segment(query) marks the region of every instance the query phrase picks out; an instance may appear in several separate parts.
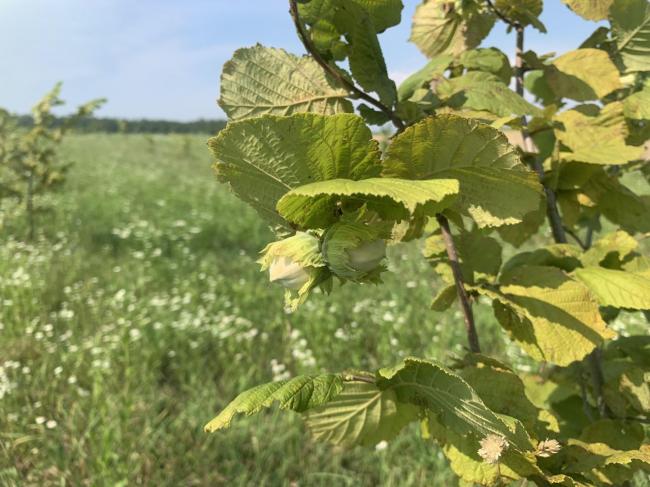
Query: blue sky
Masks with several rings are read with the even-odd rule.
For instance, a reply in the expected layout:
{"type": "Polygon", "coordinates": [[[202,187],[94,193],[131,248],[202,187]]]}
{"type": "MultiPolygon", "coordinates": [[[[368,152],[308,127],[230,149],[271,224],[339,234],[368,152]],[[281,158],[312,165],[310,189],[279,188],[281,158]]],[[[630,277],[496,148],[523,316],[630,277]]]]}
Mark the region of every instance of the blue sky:
{"type": "MultiPolygon", "coordinates": [[[[0,106],[19,113],[27,112],[36,100],[58,80],[64,81],[63,98],[75,105],[96,97],[107,97],[109,101],[99,115],[132,118],[161,118],[182,120],[223,117],[223,113],[216,104],[221,66],[238,47],[249,46],[259,42],[268,46],[281,47],[295,53],[303,53],[290,21],[286,0],[0,0],[0,106]]],[[[542,19],[551,34],[543,35],[529,29],[527,47],[543,53],[552,51],[561,52],[577,47],[598,25],[577,17],[558,0],[546,0],[542,19]]],[[[423,65],[426,60],[408,40],[411,17],[419,0],[404,0],[403,22],[380,36],[390,74],[398,82],[423,65]]],[[[510,55],[515,41],[503,24],[498,24],[484,45],[499,47],[510,55]]]]}

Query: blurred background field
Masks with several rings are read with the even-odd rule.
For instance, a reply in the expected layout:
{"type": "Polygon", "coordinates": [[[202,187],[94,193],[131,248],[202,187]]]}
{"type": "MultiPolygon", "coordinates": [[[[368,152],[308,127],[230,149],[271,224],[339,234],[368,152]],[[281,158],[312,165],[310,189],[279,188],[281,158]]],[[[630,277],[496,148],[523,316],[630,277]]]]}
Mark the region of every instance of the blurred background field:
{"type": "MultiPolygon", "coordinates": [[[[65,191],[48,197],[52,211],[38,215],[38,240],[23,244],[23,220],[6,207],[0,245],[0,486],[118,485],[456,485],[437,446],[420,440],[417,428],[411,428],[387,447],[333,452],[329,446],[312,443],[297,415],[270,413],[237,421],[227,432],[209,435],[202,431],[203,424],[240,391],[255,384],[296,374],[349,367],[372,368],[393,363],[410,354],[448,361],[463,352],[464,334],[462,320],[454,307],[445,315],[429,311],[429,303],[439,283],[422,259],[405,259],[420,252],[418,242],[392,250],[385,286],[337,286],[331,296],[316,295],[294,315],[284,312],[281,288],[270,286],[255,262],[259,251],[273,236],[259,218],[214,180],[205,135],[88,134],[71,136],[63,143],[63,157],[74,162],[65,191]]],[[[479,304],[477,311],[484,349],[525,369],[530,364],[498,333],[488,305],[479,304]]],[[[627,314],[615,326],[633,326],[642,319],[627,314]]]]}

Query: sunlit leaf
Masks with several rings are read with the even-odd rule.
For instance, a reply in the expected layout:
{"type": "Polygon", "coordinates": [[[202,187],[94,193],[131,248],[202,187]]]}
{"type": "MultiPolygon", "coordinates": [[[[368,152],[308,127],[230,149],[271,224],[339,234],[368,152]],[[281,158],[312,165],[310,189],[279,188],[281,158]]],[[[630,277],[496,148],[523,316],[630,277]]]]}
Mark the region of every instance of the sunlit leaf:
{"type": "Polygon", "coordinates": [[[569,8],[582,17],[588,20],[598,21],[607,19],[610,7],[615,0],[562,0],[569,8]]]}
{"type": "Polygon", "coordinates": [[[469,215],[482,227],[514,224],[520,222],[525,215],[537,209],[541,196],[541,188],[534,173],[526,169],[520,161],[515,148],[508,143],[504,135],[495,129],[476,121],[449,115],[428,118],[408,128],[394,138],[388,150],[384,165],[384,176],[411,179],[427,179],[452,178],[460,181],[460,194],[455,207],[469,215]]]}
{"type": "Polygon", "coordinates": [[[494,25],[495,19],[493,15],[479,12],[476,7],[468,3],[466,11],[458,12],[453,4],[445,0],[430,0],[422,3],[417,8],[414,16],[410,40],[429,58],[441,54],[447,54],[458,55],[467,50],[477,47],[488,34],[494,25]]]}
{"type": "Polygon", "coordinates": [[[315,439],[327,441],[336,445],[347,447],[358,445],[373,446],[382,441],[391,440],[410,422],[417,420],[419,409],[411,404],[402,403],[397,401],[393,390],[381,390],[374,384],[358,381],[344,382],[342,391],[332,399],[319,407],[308,410],[305,414],[306,424],[311,431],[315,439]]]}
{"type": "Polygon", "coordinates": [[[370,177],[377,174],[380,160],[378,145],[372,138],[370,131],[360,117],[350,114],[339,114],[332,116],[309,114],[298,114],[288,117],[267,116],[231,123],[208,143],[216,159],[215,168],[219,179],[229,184],[237,196],[252,206],[271,223],[287,226],[286,221],[276,212],[276,204],[283,195],[296,187],[312,182],[338,178],[358,179],[370,177]]]}
{"type": "Polygon", "coordinates": [[[552,62],[555,69],[548,70],[547,74],[548,84],[558,97],[564,97],[579,101],[594,100],[599,99],[617,89],[622,87],[618,70],[605,51],[597,49],[578,49],[566,53],[552,62]]]}
{"type": "Polygon", "coordinates": [[[269,48],[258,45],[254,47],[240,49],[236,51],[232,59],[224,65],[221,80],[221,95],[219,103],[232,121],[268,114],[285,115],[301,112],[315,112],[326,115],[341,112],[352,112],[352,105],[345,97],[349,95],[346,90],[338,86],[335,80],[322,69],[312,57],[297,57],[281,49],[269,48]]]}
{"type": "Polygon", "coordinates": [[[591,164],[624,164],[630,161],[640,158],[643,149],[627,145],[625,140],[628,130],[623,115],[623,105],[619,102],[606,105],[596,116],[586,115],[576,109],[567,110],[555,116],[555,120],[562,122],[563,128],[555,131],[557,137],[571,152],[562,152],[561,157],[566,160],[583,162],[591,164]]]}
{"type": "Polygon", "coordinates": [[[342,379],[339,375],[325,374],[312,376],[298,376],[291,379],[262,384],[240,394],[233,401],[205,426],[206,432],[212,432],[229,427],[233,418],[240,414],[251,415],[271,406],[274,402],[278,402],[279,408],[292,410],[298,412],[302,412],[326,402],[338,394],[342,389],[342,379]]]}
{"type": "Polygon", "coordinates": [[[336,221],[336,210],[341,200],[355,201],[359,203],[367,203],[368,207],[388,219],[405,220],[419,209],[431,215],[439,212],[452,203],[453,197],[458,191],[458,181],[451,179],[440,179],[419,181],[391,178],[371,178],[357,181],[344,179],[336,179],[314,183],[298,187],[284,195],[277,205],[279,213],[288,220],[304,227],[322,228],[336,221]]]}
{"type": "Polygon", "coordinates": [[[442,425],[458,434],[473,436],[476,446],[481,436],[494,434],[507,438],[516,449],[527,450],[531,445],[525,432],[513,431],[492,411],[487,407],[476,393],[462,378],[448,369],[432,361],[408,357],[404,362],[392,368],[381,369],[378,373],[378,387],[383,390],[393,390],[398,401],[414,404],[430,411],[442,425]]]}
{"type": "Polygon", "coordinates": [[[626,72],[650,71],[650,3],[646,0],[614,0],[609,12],[609,17],[617,49],[616,55],[626,72]]]}
{"type": "Polygon", "coordinates": [[[650,310],[650,278],[635,273],[598,267],[588,267],[575,270],[576,277],[586,285],[596,297],[601,305],[629,309],[650,310]]]}
{"type": "Polygon", "coordinates": [[[522,97],[513,91],[494,74],[478,71],[472,71],[462,76],[443,80],[436,85],[436,94],[443,99],[446,104],[454,108],[467,108],[475,110],[484,110],[502,117],[518,115],[541,115],[541,110],[528,102],[522,97]]]}
{"type": "Polygon", "coordinates": [[[580,360],[606,339],[614,337],[615,333],[608,329],[600,315],[597,301],[585,285],[572,279],[561,270],[553,267],[531,266],[524,265],[515,268],[499,278],[501,285],[498,292],[486,289],[476,289],[481,293],[493,299],[493,304],[497,318],[503,327],[508,330],[512,338],[533,358],[563,365],[567,365],[576,360],[580,360]]]}

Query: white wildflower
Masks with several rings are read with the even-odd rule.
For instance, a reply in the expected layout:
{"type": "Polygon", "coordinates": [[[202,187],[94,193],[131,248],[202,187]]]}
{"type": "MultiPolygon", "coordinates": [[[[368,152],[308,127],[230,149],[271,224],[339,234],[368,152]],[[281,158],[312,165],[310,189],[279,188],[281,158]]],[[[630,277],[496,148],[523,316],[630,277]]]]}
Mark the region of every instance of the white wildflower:
{"type": "Polygon", "coordinates": [[[561,448],[560,444],[557,440],[551,439],[547,439],[539,442],[535,454],[536,456],[546,458],[550,456],[559,452],[561,448]]]}
{"type": "Polygon", "coordinates": [[[480,441],[481,448],[478,451],[479,456],[484,459],[485,462],[489,464],[497,464],[503,453],[508,447],[508,442],[504,437],[493,434],[490,434],[480,441]]]}

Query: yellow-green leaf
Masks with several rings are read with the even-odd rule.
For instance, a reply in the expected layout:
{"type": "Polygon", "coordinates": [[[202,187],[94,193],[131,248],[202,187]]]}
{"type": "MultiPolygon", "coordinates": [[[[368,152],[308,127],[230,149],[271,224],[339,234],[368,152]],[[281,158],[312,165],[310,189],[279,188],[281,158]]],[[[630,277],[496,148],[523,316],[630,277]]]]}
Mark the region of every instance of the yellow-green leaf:
{"type": "Polygon", "coordinates": [[[596,267],[588,267],[575,270],[576,277],[586,285],[597,298],[600,304],[604,306],[613,306],[619,308],[642,310],[650,310],[650,278],[630,272],[596,267]]]}
{"type": "Polygon", "coordinates": [[[304,113],[288,117],[266,116],[231,123],[208,143],[216,159],[215,169],[220,180],[229,184],[238,197],[252,206],[271,223],[287,226],[286,221],[276,212],[276,204],[283,195],[296,187],[312,182],[338,178],[359,179],[371,177],[378,174],[380,159],[378,146],[362,118],[351,114],[339,114],[328,116],[304,113]]]}
{"type": "Polygon", "coordinates": [[[219,104],[232,120],[239,120],[268,114],[285,115],[301,112],[315,112],[325,115],[352,111],[352,104],[345,98],[350,94],[338,84],[312,57],[298,57],[283,50],[256,45],[256,46],[237,50],[232,58],[224,66],[221,78],[221,93],[219,104]]]}
{"type": "Polygon", "coordinates": [[[335,179],[313,183],[297,187],[283,196],[277,204],[278,212],[287,220],[307,228],[323,228],[337,220],[336,209],[342,200],[366,205],[387,219],[403,220],[420,210],[432,215],[441,211],[452,203],[459,186],[458,181],[451,179],[440,179],[419,181],[391,178],[371,178],[357,181],[346,179],[335,179]]]}
{"type": "Polygon", "coordinates": [[[542,112],[539,108],[529,103],[522,97],[513,91],[494,74],[480,71],[471,71],[463,76],[441,80],[436,87],[436,94],[444,100],[445,104],[453,108],[464,108],[482,111],[486,111],[501,117],[528,115],[540,116],[542,112]]]}
{"type": "Polygon", "coordinates": [[[551,88],[558,97],[570,98],[577,101],[597,100],[617,89],[622,87],[618,70],[605,51],[597,49],[586,48],[570,51],[553,61],[553,66],[557,69],[548,69],[547,74],[547,80],[551,88]]]}
{"type": "Polygon", "coordinates": [[[288,409],[298,412],[302,412],[326,402],[339,393],[342,389],[342,380],[339,375],[325,374],[313,376],[298,376],[291,379],[262,384],[240,394],[212,420],[205,427],[206,432],[212,432],[229,427],[233,418],[240,414],[251,415],[271,406],[274,402],[278,402],[281,409],[288,409]]]}
{"type": "Polygon", "coordinates": [[[625,72],[650,71],[650,3],[646,0],[614,0],[609,13],[609,17],[617,49],[616,55],[622,65],[625,72]]]}
{"type": "Polygon", "coordinates": [[[476,121],[452,115],[443,115],[435,117],[430,117],[408,128],[394,138],[388,149],[384,165],[384,176],[411,179],[427,179],[452,178],[460,181],[460,193],[454,207],[471,216],[480,227],[508,225],[521,222],[524,216],[538,208],[542,190],[536,175],[522,164],[515,148],[509,144],[503,133],[489,126],[476,121]]]}
{"type": "Polygon", "coordinates": [[[593,164],[623,164],[641,157],[643,149],[639,147],[628,146],[625,141],[628,131],[623,114],[623,105],[619,101],[606,105],[597,116],[589,116],[576,109],[567,110],[555,116],[555,120],[562,123],[564,129],[556,129],[555,133],[560,142],[571,150],[561,152],[562,159],[569,161],[575,161],[593,164]]]}
{"type": "Polygon", "coordinates": [[[458,434],[471,436],[478,449],[478,440],[483,436],[493,434],[507,438],[514,448],[524,451],[531,448],[530,440],[524,430],[513,430],[492,411],[487,407],[473,389],[459,376],[450,370],[433,361],[411,357],[395,367],[382,369],[378,373],[378,387],[383,390],[389,389],[394,391],[398,401],[415,404],[432,412],[442,425],[458,434]]]}
{"type": "Polygon", "coordinates": [[[478,12],[474,6],[468,4],[467,11],[458,12],[454,5],[446,0],[426,0],[417,7],[414,17],[410,39],[428,58],[441,54],[447,54],[458,55],[467,50],[477,47],[483,39],[487,36],[495,22],[495,17],[488,13],[478,12]]]}
{"type": "Polygon", "coordinates": [[[498,292],[481,288],[474,288],[493,300],[496,316],[503,327],[510,332],[511,337],[534,359],[552,362],[564,366],[583,358],[606,339],[615,337],[615,333],[608,329],[599,312],[598,303],[588,288],[580,282],[574,280],[561,270],[553,267],[531,266],[523,265],[513,269],[500,278],[501,285],[498,292]]]}
{"type": "Polygon", "coordinates": [[[607,19],[610,7],[614,0],[562,0],[569,8],[582,17],[588,20],[598,21],[607,19]]]}
{"type": "Polygon", "coordinates": [[[374,384],[359,381],[343,382],[343,390],[332,399],[318,407],[308,410],[305,414],[306,424],[316,440],[322,440],[345,447],[357,445],[373,446],[382,441],[392,440],[408,423],[418,419],[419,410],[415,405],[398,402],[394,390],[381,390],[374,384]]]}

